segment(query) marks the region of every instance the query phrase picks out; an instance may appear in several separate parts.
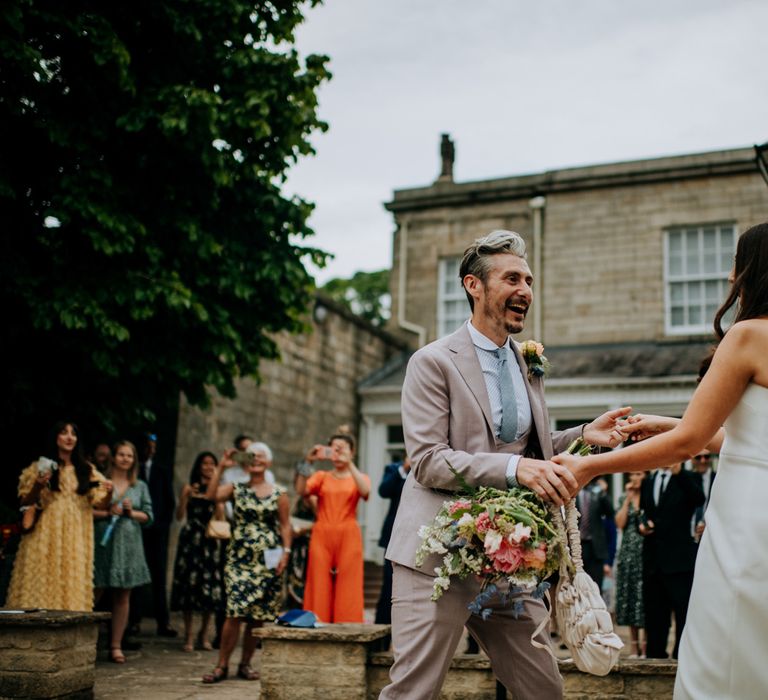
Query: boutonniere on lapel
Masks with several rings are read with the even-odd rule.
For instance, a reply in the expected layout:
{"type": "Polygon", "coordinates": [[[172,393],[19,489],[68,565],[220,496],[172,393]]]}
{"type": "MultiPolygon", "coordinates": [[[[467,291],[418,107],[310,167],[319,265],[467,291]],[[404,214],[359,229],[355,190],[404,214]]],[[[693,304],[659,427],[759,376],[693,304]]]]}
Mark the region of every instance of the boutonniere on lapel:
{"type": "Polygon", "coordinates": [[[542,377],[546,376],[550,368],[550,363],[544,355],[544,346],[539,342],[532,340],[528,340],[520,343],[520,350],[528,368],[528,377],[530,381],[535,377],[542,377]]]}

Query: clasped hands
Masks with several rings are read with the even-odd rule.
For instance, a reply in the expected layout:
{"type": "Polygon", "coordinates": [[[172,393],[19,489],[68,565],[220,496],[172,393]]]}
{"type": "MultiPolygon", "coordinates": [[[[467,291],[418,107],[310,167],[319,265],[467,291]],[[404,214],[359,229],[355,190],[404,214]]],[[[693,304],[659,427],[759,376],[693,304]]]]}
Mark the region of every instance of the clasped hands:
{"type": "MultiPolygon", "coordinates": [[[[583,486],[592,479],[583,466],[583,458],[565,453],[561,453],[550,460],[542,460],[523,458],[519,460],[516,476],[518,483],[532,490],[543,499],[561,505],[573,498],[583,486]]],[[[630,417],[631,407],[624,407],[606,412],[584,427],[582,435],[584,441],[590,445],[614,448],[632,436],[636,439],[642,439],[662,431],[655,426],[648,416],[638,415],[630,417]]]]}

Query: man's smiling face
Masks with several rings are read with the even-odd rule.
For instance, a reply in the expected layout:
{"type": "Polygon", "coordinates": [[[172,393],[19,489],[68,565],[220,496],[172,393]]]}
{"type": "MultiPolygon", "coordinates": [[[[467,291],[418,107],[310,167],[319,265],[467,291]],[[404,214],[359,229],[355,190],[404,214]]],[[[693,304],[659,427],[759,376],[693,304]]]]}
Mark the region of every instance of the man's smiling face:
{"type": "Polygon", "coordinates": [[[510,253],[501,253],[491,256],[487,277],[484,283],[474,276],[468,275],[464,282],[474,299],[473,325],[490,338],[500,338],[523,331],[526,316],[533,298],[532,290],[533,276],[525,259],[510,253]]]}

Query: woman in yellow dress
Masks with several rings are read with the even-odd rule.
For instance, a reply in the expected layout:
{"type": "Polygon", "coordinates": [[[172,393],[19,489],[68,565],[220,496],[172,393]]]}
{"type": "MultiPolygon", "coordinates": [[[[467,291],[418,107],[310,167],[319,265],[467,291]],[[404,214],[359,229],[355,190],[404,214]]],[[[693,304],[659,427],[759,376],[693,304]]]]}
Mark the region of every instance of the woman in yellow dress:
{"type": "Polygon", "coordinates": [[[10,608],[37,608],[80,611],[91,611],[93,607],[93,507],[107,508],[111,497],[112,484],[83,458],[78,442],[78,429],[72,422],[60,422],[54,426],[45,455],[25,469],[21,474],[18,491],[22,506],[38,508],[37,520],[31,532],[23,536],[15,561],[6,604],[10,608]]]}

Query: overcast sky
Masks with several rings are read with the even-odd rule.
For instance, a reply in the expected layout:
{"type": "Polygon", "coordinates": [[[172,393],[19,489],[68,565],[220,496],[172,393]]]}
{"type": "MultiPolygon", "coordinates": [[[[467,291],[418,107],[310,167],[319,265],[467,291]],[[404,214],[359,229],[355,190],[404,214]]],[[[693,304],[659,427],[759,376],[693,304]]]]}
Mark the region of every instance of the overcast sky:
{"type": "Polygon", "coordinates": [[[310,222],[317,235],[308,241],[336,255],[327,268],[315,273],[318,281],[391,266],[392,216],[382,208],[394,189],[431,184],[439,173],[439,133],[449,131],[456,145],[455,180],[464,181],[523,174],[556,168],[746,146],[768,141],[768,86],[765,30],[768,25],[768,3],[764,0],[476,0],[330,0],[309,12],[296,38],[300,52],[329,54],[333,79],[320,90],[320,116],[331,125],[328,132],[313,139],[318,154],[293,169],[288,188],[317,204],[310,222]]]}

